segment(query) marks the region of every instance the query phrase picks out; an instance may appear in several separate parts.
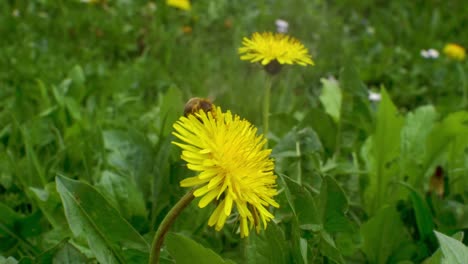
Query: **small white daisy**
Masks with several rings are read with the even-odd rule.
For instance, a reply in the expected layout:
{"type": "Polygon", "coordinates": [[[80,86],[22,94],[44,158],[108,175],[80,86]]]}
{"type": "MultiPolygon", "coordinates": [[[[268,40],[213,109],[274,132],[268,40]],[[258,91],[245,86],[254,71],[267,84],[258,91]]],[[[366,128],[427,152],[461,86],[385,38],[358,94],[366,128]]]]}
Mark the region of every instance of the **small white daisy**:
{"type": "Polygon", "coordinates": [[[277,28],[277,32],[280,33],[286,33],[288,32],[288,28],[289,24],[287,21],[281,19],[277,19],[275,22],[277,28]]]}
{"type": "Polygon", "coordinates": [[[420,54],[423,58],[430,59],[437,59],[439,56],[439,52],[437,50],[433,49],[430,49],[426,50],[421,50],[420,54]]]}
{"type": "Polygon", "coordinates": [[[382,94],[371,91],[369,91],[369,95],[368,97],[370,101],[377,102],[381,101],[381,95],[382,94]]]}

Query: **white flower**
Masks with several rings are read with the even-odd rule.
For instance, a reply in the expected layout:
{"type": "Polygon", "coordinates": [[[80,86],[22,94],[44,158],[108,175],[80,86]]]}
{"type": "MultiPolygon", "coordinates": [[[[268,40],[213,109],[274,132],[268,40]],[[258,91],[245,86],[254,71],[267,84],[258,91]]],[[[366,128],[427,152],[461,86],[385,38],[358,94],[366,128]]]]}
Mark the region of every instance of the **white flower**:
{"type": "Polygon", "coordinates": [[[275,22],[277,28],[277,32],[280,33],[286,33],[288,32],[288,28],[289,24],[287,21],[281,19],[277,19],[275,22]]]}
{"type": "Polygon", "coordinates": [[[372,92],[374,91],[369,91],[369,95],[368,97],[370,101],[372,101],[377,102],[381,100],[381,95],[380,93],[372,92]]]}
{"type": "Polygon", "coordinates": [[[439,57],[439,52],[437,50],[433,49],[430,49],[426,50],[421,50],[420,54],[423,58],[430,59],[435,59],[439,57]]]}

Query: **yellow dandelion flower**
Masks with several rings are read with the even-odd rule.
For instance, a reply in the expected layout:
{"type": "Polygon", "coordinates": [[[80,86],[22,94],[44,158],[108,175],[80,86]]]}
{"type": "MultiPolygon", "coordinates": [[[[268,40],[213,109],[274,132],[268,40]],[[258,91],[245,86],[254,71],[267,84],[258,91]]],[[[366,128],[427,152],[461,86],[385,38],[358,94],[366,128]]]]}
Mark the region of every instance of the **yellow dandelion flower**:
{"type": "Polygon", "coordinates": [[[194,197],[202,197],[197,205],[202,209],[213,201],[217,201],[217,207],[211,215],[208,222],[208,226],[214,226],[217,231],[221,230],[227,219],[236,209],[240,219],[240,233],[241,237],[249,236],[249,231],[254,225],[258,233],[274,216],[268,210],[268,206],[280,207],[273,197],[277,194],[276,185],[276,175],[274,175],[274,162],[270,157],[271,149],[264,149],[267,140],[261,135],[257,135],[257,130],[251,123],[228,111],[224,113],[217,107],[210,111],[206,112],[202,109],[197,113],[181,117],[174,125],[175,130],[173,134],[183,142],[171,142],[182,149],[181,158],[186,161],[189,169],[200,173],[196,176],[184,179],[179,183],[183,187],[189,187],[196,186],[194,197]]]}
{"type": "Polygon", "coordinates": [[[263,65],[267,65],[271,62],[276,61],[280,64],[298,64],[303,66],[310,65],[315,65],[307,50],[301,42],[294,38],[285,34],[266,32],[264,33],[254,33],[251,39],[247,38],[244,38],[242,44],[244,46],[238,49],[239,54],[242,54],[241,59],[253,62],[259,62],[263,65]]]}
{"type": "Polygon", "coordinates": [[[166,0],[166,4],[173,7],[178,8],[183,10],[188,11],[191,9],[191,4],[189,0],[166,0]]]}
{"type": "Polygon", "coordinates": [[[445,55],[452,59],[460,61],[464,60],[466,56],[466,52],[464,48],[458,44],[450,43],[446,45],[445,46],[443,50],[443,51],[445,55]]]}

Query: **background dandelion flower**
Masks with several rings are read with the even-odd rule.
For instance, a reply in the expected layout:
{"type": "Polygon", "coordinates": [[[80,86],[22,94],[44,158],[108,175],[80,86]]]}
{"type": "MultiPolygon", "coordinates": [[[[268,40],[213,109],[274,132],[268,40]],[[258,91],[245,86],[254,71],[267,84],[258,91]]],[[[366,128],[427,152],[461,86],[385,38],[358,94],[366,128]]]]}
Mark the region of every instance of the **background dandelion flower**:
{"type": "Polygon", "coordinates": [[[198,205],[201,209],[214,200],[218,201],[217,206],[208,221],[208,226],[214,226],[217,231],[221,230],[230,214],[236,209],[240,218],[240,231],[241,237],[249,236],[249,231],[254,225],[258,232],[267,226],[267,222],[275,217],[268,210],[268,206],[280,207],[272,198],[277,194],[276,185],[276,177],[274,173],[274,162],[270,157],[271,149],[264,149],[266,139],[261,135],[257,135],[257,130],[251,123],[228,111],[224,114],[219,107],[216,107],[214,116],[211,110],[207,112],[201,110],[195,114],[181,117],[174,125],[175,131],[172,133],[184,143],[172,142],[183,150],[181,158],[187,162],[187,168],[200,173],[196,176],[181,180],[181,187],[197,186],[193,196],[201,197],[198,205]]]}
{"type": "Polygon", "coordinates": [[[191,10],[191,4],[189,0],[166,0],[166,4],[173,7],[181,9],[187,11],[191,10]]]}
{"type": "Polygon", "coordinates": [[[460,61],[464,60],[466,56],[466,52],[464,48],[458,44],[450,43],[446,45],[445,46],[443,50],[443,51],[445,55],[452,59],[460,61]]]}
{"type": "Polygon", "coordinates": [[[244,38],[242,43],[243,47],[239,48],[238,53],[242,54],[241,59],[253,62],[259,62],[263,65],[266,65],[273,61],[277,61],[280,64],[298,64],[303,66],[310,65],[314,65],[311,57],[307,50],[301,42],[294,38],[285,34],[266,32],[264,33],[254,33],[251,38],[244,38]]]}

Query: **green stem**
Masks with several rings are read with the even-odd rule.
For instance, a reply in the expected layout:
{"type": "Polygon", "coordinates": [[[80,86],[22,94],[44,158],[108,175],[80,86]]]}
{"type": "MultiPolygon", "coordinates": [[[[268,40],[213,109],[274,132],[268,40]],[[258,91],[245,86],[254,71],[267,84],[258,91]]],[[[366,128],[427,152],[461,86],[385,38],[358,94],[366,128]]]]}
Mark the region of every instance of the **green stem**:
{"type": "Polygon", "coordinates": [[[462,91],[463,95],[462,100],[462,106],[463,108],[467,106],[468,100],[468,93],[467,89],[468,89],[467,85],[466,76],[461,63],[458,63],[457,66],[457,70],[458,70],[461,81],[462,91]]]}
{"type": "Polygon", "coordinates": [[[191,191],[184,195],[174,206],[168,213],[162,221],[157,230],[152,243],[152,247],[150,253],[149,264],[155,264],[159,263],[160,250],[164,241],[164,238],[169,229],[184,208],[188,206],[193,199],[195,198],[193,194],[195,190],[191,190],[191,191]]]}
{"type": "MultiPolygon", "coordinates": [[[[267,139],[268,136],[269,128],[270,103],[271,92],[272,82],[272,77],[268,73],[265,82],[264,100],[263,105],[263,133],[267,139]]],[[[265,146],[268,147],[268,141],[265,146]]]]}
{"type": "Polygon", "coordinates": [[[302,159],[301,155],[302,156],[301,152],[300,143],[299,141],[296,141],[296,153],[298,160],[297,166],[298,172],[298,176],[297,181],[301,186],[302,184],[302,159]]]}

